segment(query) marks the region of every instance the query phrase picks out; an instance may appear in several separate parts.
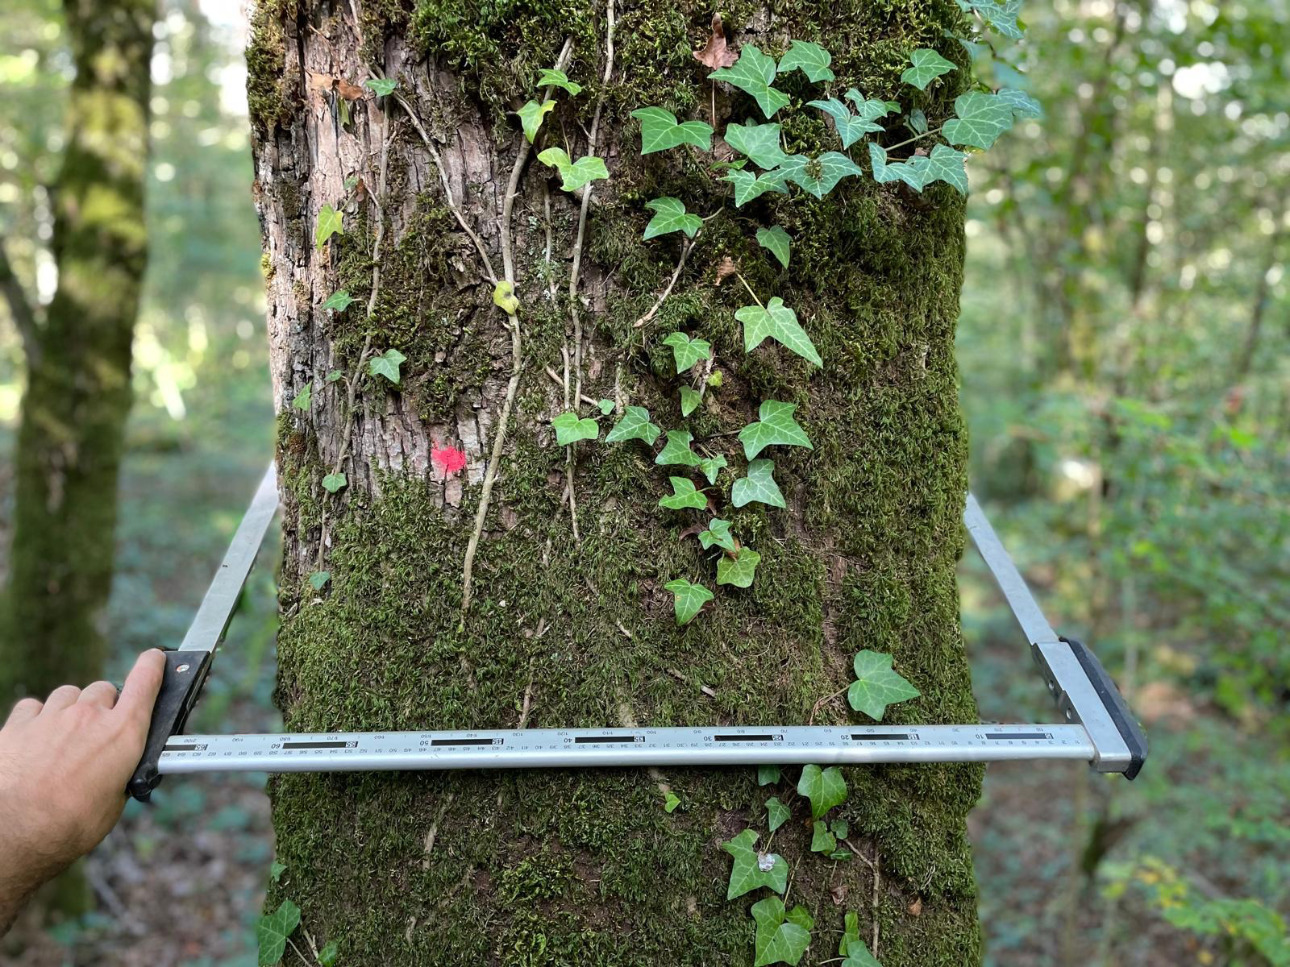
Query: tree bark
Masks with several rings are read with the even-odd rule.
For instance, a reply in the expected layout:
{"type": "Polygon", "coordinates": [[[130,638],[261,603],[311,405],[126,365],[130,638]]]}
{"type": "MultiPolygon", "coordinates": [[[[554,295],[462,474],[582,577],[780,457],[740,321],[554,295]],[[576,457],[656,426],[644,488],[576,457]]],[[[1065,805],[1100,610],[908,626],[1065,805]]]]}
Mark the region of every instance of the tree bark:
{"type": "Polygon", "coordinates": [[[52,193],[54,202],[53,253],[59,272],[58,287],[39,327],[32,320],[27,341],[27,382],[16,449],[16,500],[4,634],[0,634],[0,700],[21,693],[43,695],[65,681],[85,683],[100,676],[105,652],[103,621],[112,577],[118,472],[131,396],[130,373],[133,329],[146,262],[144,202],[155,3],[151,0],[67,0],[64,9],[76,74],[69,91],[66,151],[52,193]]]}
{"type": "MultiPolygon", "coordinates": [[[[770,194],[736,211],[710,155],[683,149],[642,158],[633,110],[655,104],[716,126],[758,116],[748,97],[712,83],[692,55],[709,34],[710,7],[619,2],[610,61],[604,3],[490,5],[272,2],[257,8],[248,55],[258,196],[268,268],[268,320],[285,513],[278,699],[290,730],[804,723],[819,700],[849,683],[856,650],[889,652],[923,697],[889,710],[888,722],[970,722],[976,715],[958,624],[955,564],[961,551],[966,442],[952,353],[964,248],[962,199],[945,185],[918,196],[852,177],[823,201],[770,194]],[[678,468],[657,468],[644,442],[606,443],[580,443],[569,463],[549,424],[558,413],[602,399],[646,407],[664,429],[688,428],[709,452],[728,458],[712,500],[762,562],[751,589],[714,586],[713,560],[686,528],[709,517],[656,506],[678,468]],[[776,448],[775,473],[788,507],[730,507],[730,484],[747,466],[735,435],[766,398],[793,402],[815,449],[776,448]],[[736,309],[751,302],[741,283],[717,271],[729,258],[763,302],[776,294],[795,309],[825,361],[821,370],[769,343],[745,355],[736,309]],[[575,301],[567,296],[582,203],[535,161],[520,166],[513,207],[506,194],[517,161],[551,145],[604,158],[612,177],[593,183],[575,301]],[[719,385],[683,420],[667,334],[676,330],[713,342],[719,385]],[[561,96],[530,153],[513,116],[569,41],[578,97],[561,96]],[[689,245],[679,233],[644,242],[645,200],[677,196],[707,220],[668,297],[643,326],[689,245]],[[679,630],[664,584],[681,576],[717,589],[715,601],[679,630]],[[463,572],[495,445],[501,442],[465,611],[463,572]],[[761,225],[781,224],[795,239],[787,272],[752,237],[761,225]],[[519,331],[492,301],[495,280],[515,278],[519,331]],[[398,80],[394,96],[345,99],[371,73],[398,80]],[[343,232],[318,245],[314,230],[324,204],[343,212],[343,232]],[[406,355],[398,385],[368,369],[389,348],[406,355]],[[321,305],[341,288],[356,301],[339,312],[321,305]],[[339,470],[348,485],[331,495],[321,481],[339,470]]],[[[282,776],[271,783],[279,858],[288,868],[269,900],[294,899],[313,942],[338,940],[345,964],[752,964],[755,894],[725,901],[731,859],[719,845],[749,827],[767,841],[765,799],[793,801],[797,770],[764,789],[751,769],[282,776]],[[682,804],[664,813],[667,790],[682,804]]],[[[835,958],[845,911],[855,911],[885,967],[977,964],[981,948],[965,816],[981,792],[979,767],[916,765],[847,770],[850,863],[812,853],[800,803],[773,843],[794,870],[788,904],[804,903],[816,921],[808,963],[835,958]]],[[[919,101],[935,125],[966,83],[966,55],[943,31],[961,26],[955,3],[918,0],[894,10],[849,0],[834,5],[725,10],[730,41],[780,53],[794,37],[831,49],[838,90],[909,99],[896,67],[913,47],[934,46],[964,67],[919,101]]],[[[790,150],[828,150],[833,132],[800,109],[785,126],[790,150]]],[[[778,81],[800,104],[821,94],[799,74],[778,81]]],[[[855,720],[837,698],[823,706],[816,723],[855,720]]]]}

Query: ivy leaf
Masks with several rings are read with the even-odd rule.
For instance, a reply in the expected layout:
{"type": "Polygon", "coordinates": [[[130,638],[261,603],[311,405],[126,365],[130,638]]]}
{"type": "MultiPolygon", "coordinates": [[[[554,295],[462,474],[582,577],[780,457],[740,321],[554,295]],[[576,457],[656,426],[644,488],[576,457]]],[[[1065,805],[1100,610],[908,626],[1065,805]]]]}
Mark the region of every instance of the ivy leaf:
{"type": "Polygon", "coordinates": [[[795,155],[789,157],[779,170],[785,179],[798,185],[816,198],[823,198],[845,177],[864,175],[863,171],[846,155],[839,152],[826,152],[817,158],[795,155]]]}
{"type": "Polygon", "coordinates": [[[300,924],[300,908],[288,899],[283,901],[274,913],[258,917],[256,925],[256,935],[258,950],[258,964],[262,967],[270,967],[280,961],[284,955],[288,938],[300,924]]]}
{"type": "Polygon", "coordinates": [[[605,437],[605,443],[613,443],[635,439],[641,440],[652,447],[662,430],[650,421],[650,414],[646,408],[637,406],[627,406],[623,416],[605,437]]]}
{"type": "Polygon", "coordinates": [[[865,714],[877,721],[881,721],[888,705],[918,697],[922,694],[903,677],[892,669],[892,656],[865,649],[856,654],[853,665],[856,679],[848,688],[848,700],[852,708],[865,714]]]}
{"type": "Polygon", "coordinates": [[[287,871],[287,866],[275,859],[271,862],[270,871],[270,878],[275,883],[279,883],[283,874],[287,871]]]}
{"type": "Polygon", "coordinates": [[[545,68],[540,70],[540,75],[537,83],[537,87],[547,87],[552,86],[561,88],[573,96],[578,95],[583,89],[581,85],[570,80],[565,72],[550,68],[545,68]]]}
{"type": "Polygon", "coordinates": [[[788,864],[779,854],[758,853],[754,848],[758,835],[752,829],[746,829],[737,836],[723,844],[723,849],[735,858],[728,886],[727,901],[764,886],[768,887],[782,895],[787,887],[788,864]]]}
{"type": "Polygon", "coordinates": [[[509,315],[515,315],[520,307],[520,303],[514,292],[513,284],[505,279],[496,283],[492,297],[494,304],[500,308],[509,315]]]}
{"type": "Polygon", "coordinates": [[[754,97],[765,117],[770,118],[781,108],[786,107],[791,101],[787,95],[771,86],[776,77],[776,62],[754,45],[747,45],[742,48],[739,60],[732,67],[718,69],[709,75],[709,79],[727,82],[754,97]]]}
{"type": "Polygon", "coordinates": [[[310,575],[308,581],[315,591],[321,591],[324,586],[330,581],[330,572],[326,571],[316,571],[310,575]]]}
{"type": "Polygon", "coordinates": [[[885,149],[870,141],[869,150],[874,180],[880,184],[901,181],[905,183],[915,190],[921,192],[928,182],[931,169],[930,161],[927,157],[915,155],[903,162],[888,163],[885,149]]]}
{"type": "Polygon", "coordinates": [[[837,840],[831,831],[821,822],[816,822],[813,826],[812,842],[810,847],[811,851],[829,854],[837,850],[837,840]]]}
{"type": "Polygon", "coordinates": [[[681,800],[673,793],[670,790],[666,795],[664,807],[666,813],[671,814],[681,804],[681,800]]]}
{"type": "Polygon", "coordinates": [[[688,431],[678,430],[667,431],[667,438],[665,446],[655,459],[655,464],[660,466],[677,465],[688,467],[694,467],[699,465],[701,460],[691,449],[692,436],[688,431]]]}
{"type": "Polygon", "coordinates": [[[342,472],[326,474],[322,480],[322,487],[329,493],[334,494],[343,488],[347,486],[347,476],[342,472]]]}
{"type": "Polygon", "coordinates": [[[844,915],[844,933],[839,943],[838,954],[844,957],[848,955],[848,945],[852,942],[860,942],[859,923],[858,913],[847,911],[844,915]]]}
{"type": "Polygon", "coordinates": [[[680,387],[681,409],[682,417],[687,417],[697,408],[701,401],[701,397],[698,392],[687,386],[680,387]]]}
{"type": "Polygon", "coordinates": [[[351,304],[355,301],[347,290],[341,289],[329,296],[323,303],[322,308],[326,310],[343,311],[351,304]]]}
{"type": "Polygon", "coordinates": [[[660,107],[646,107],[632,112],[631,116],[641,122],[642,156],[689,143],[704,151],[711,150],[712,127],[703,121],[679,122],[674,114],[660,107]]]}
{"type": "Polygon", "coordinates": [[[946,140],[955,145],[967,145],[984,149],[991,147],[996,139],[1012,126],[1014,120],[1013,105],[1006,99],[1001,99],[996,95],[972,91],[955,98],[955,109],[957,117],[946,122],[942,129],[946,140]]]}
{"type": "Polygon", "coordinates": [[[843,803],[847,797],[847,786],[839,768],[833,765],[823,769],[817,765],[806,765],[803,769],[797,788],[797,792],[810,800],[812,808],[812,818],[819,821],[830,809],[843,803]]]}
{"type": "Polygon", "coordinates": [[[695,484],[687,478],[673,476],[669,478],[673,489],[673,494],[664,497],[659,500],[659,506],[669,509],[679,510],[688,509],[705,509],[708,504],[708,499],[704,493],[697,490],[695,484]]]}
{"type": "Polygon", "coordinates": [[[921,135],[925,133],[929,130],[929,126],[927,118],[924,112],[920,109],[916,108],[910,112],[908,123],[909,128],[917,135],[921,135]]]}
{"type": "Polygon", "coordinates": [[[882,967],[881,963],[875,959],[863,941],[857,940],[847,944],[847,953],[840,967],[882,967]]]}
{"type": "Polygon", "coordinates": [[[724,133],[724,138],[729,146],[747,157],[757,166],[767,170],[777,168],[788,156],[781,148],[781,126],[776,123],[756,124],[750,119],[741,125],[735,124],[728,125],[724,133]]]}
{"type": "Polygon", "coordinates": [[[928,160],[927,169],[928,173],[927,184],[937,181],[943,181],[952,185],[964,195],[968,194],[968,179],[966,169],[967,154],[943,144],[937,144],[933,148],[928,160]]]}
{"type": "Polygon", "coordinates": [[[699,465],[700,470],[708,481],[710,485],[715,485],[718,476],[721,469],[727,466],[725,455],[719,454],[713,457],[701,459],[699,465]]]}
{"type": "Polygon", "coordinates": [[[959,7],[965,11],[975,11],[987,23],[1003,36],[1015,40],[1022,40],[1023,34],[1017,20],[1021,7],[1021,0],[1005,0],[1003,4],[985,0],[959,0],[959,7]]]}
{"type": "Polygon", "coordinates": [[[955,69],[956,65],[931,48],[921,48],[913,51],[911,58],[912,66],[902,72],[900,80],[924,91],[931,81],[955,69]]]}
{"type": "Polygon", "coordinates": [[[567,446],[582,440],[592,440],[597,439],[599,432],[598,424],[591,418],[581,418],[573,411],[560,414],[552,420],[551,425],[556,431],[557,445],[562,447],[567,446]]]}
{"type": "Polygon", "coordinates": [[[689,238],[693,238],[702,225],[702,218],[693,214],[687,214],[683,203],[675,197],[667,196],[646,202],[645,207],[656,212],[646,227],[643,238],[647,240],[656,236],[682,230],[689,238]]]}
{"type": "Polygon", "coordinates": [[[698,535],[702,547],[706,550],[715,545],[733,554],[737,549],[734,538],[730,530],[730,522],[719,518],[715,518],[710,521],[709,528],[698,535]]]}
{"type": "Polygon", "coordinates": [[[343,374],[340,370],[332,370],[326,374],[325,381],[328,383],[332,383],[342,378],[343,374]]]}
{"type": "MultiPolygon", "coordinates": [[[[881,132],[885,129],[870,118],[856,116],[844,103],[836,98],[808,101],[808,105],[818,108],[833,119],[835,128],[844,148],[848,148],[867,133],[881,132]]],[[[867,102],[881,104],[884,102],[867,102]]]]}
{"type": "Polygon", "coordinates": [[[759,407],[759,421],[747,425],[739,432],[739,439],[743,445],[746,459],[753,460],[766,446],[777,445],[813,447],[806,433],[793,417],[795,405],[767,399],[759,407]]]}
{"type": "MultiPolygon", "coordinates": [[[[686,579],[676,579],[663,586],[674,595],[674,609],[677,626],[684,626],[696,616],[705,604],[713,599],[714,594],[702,585],[692,584],[686,579]]],[[[787,869],[785,864],[784,877],[786,881],[787,869]]],[[[732,874],[732,888],[734,879],[732,874]]]]}
{"type": "Polygon", "coordinates": [[[541,103],[530,100],[516,112],[520,118],[523,132],[528,142],[533,143],[546,115],[556,107],[554,100],[546,100],[541,103]]]}
{"type": "Polygon", "coordinates": [[[752,502],[761,502],[771,506],[782,508],[786,506],[783,495],[773,478],[773,462],[766,459],[756,459],[749,464],[747,476],[736,480],[732,486],[731,499],[733,506],[740,508],[752,502]]]}
{"type": "Polygon", "coordinates": [[[339,950],[337,942],[333,940],[328,942],[321,950],[318,955],[320,967],[335,967],[339,961],[339,950]]]}
{"type": "Polygon", "coordinates": [[[769,825],[769,831],[774,832],[790,818],[791,814],[789,808],[776,797],[772,797],[765,802],[768,815],[769,825]]]}
{"type": "Polygon", "coordinates": [[[996,97],[1010,106],[1013,112],[1014,119],[1040,118],[1044,116],[1043,108],[1039,101],[1024,91],[1008,88],[1002,88],[996,93],[996,97]]]}
{"type": "Polygon", "coordinates": [[[722,180],[731,182],[735,188],[735,207],[740,207],[746,203],[768,192],[787,194],[782,173],[769,173],[758,176],[750,172],[736,169],[728,172],[722,180]]]}
{"type": "Polygon", "coordinates": [[[369,373],[374,376],[383,376],[391,382],[397,385],[401,382],[400,371],[400,365],[407,359],[399,350],[391,348],[381,355],[372,357],[369,361],[369,373]]]}
{"type": "Polygon", "coordinates": [[[736,557],[724,555],[718,560],[717,571],[717,585],[729,585],[740,588],[749,588],[753,582],[756,569],[761,559],[760,554],[745,547],[739,550],[736,557]]]}
{"type": "Polygon", "coordinates": [[[795,906],[793,910],[786,913],[784,904],[780,898],[771,896],[764,899],[753,905],[752,914],[757,925],[754,944],[755,958],[754,967],[783,963],[796,966],[801,960],[810,942],[814,922],[802,905],[795,906]]]}
{"type": "Polygon", "coordinates": [[[844,840],[848,836],[849,830],[849,825],[846,820],[839,819],[831,821],[828,825],[830,830],[838,840],[844,840]]]}
{"type": "Polygon", "coordinates": [[[898,102],[880,100],[866,98],[857,88],[850,88],[843,97],[854,105],[858,115],[861,119],[873,121],[883,118],[892,113],[897,113],[902,109],[898,102]]]}
{"type": "Polygon", "coordinates": [[[394,79],[386,78],[368,78],[363,84],[379,96],[389,96],[398,87],[397,83],[394,79]]]}
{"type": "Polygon", "coordinates": [[[762,765],[758,767],[758,785],[761,786],[777,783],[780,779],[781,770],[779,765],[762,765]]]}
{"type": "Polygon", "coordinates": [[[601,399],[597,405],[601,412],[601,414],[607,416],[613,411],[615,405],[613,400],[606,399],[601,399]]]}
{"type": "Polygon", "coordinates": [[[594,156],[586,156],[573,163],[563,148],[554,147],[546,149],[538,154],[538,160],[547,165],[556,168],[562,178],[562,190],[573,193],[594,180],[608,179],[609,174],[603,160],[594,156]]]}
{"type": "Polygon", "coordinates": [[[312,390],[312,381],[308,381],[301,389],[292,402],[292,407],[301,411],[308,412],[311,406],[312,390]]]}
{"type": "Polygon", "coordinates": [[[799,68],[811,82],[834,80],[835,76],[830,68],[831,56],[828,51],[814,43],[798,40],[793,40],[789,49],[780,60],[777,70],[780,74],[799,68]]]}
{"type": "Polygon", "coordinates": [[[710,358],[712,354],[711,343],[701,339],[692,339],[686,334],[679,332],[673,332],[663,340],[663,344],[672,347],[676,366],[676,373],[680,374],[690,369],[699,361],[710,358]]]}
{"type": "Polygon", "coordinates": [[[343,216],[341,212],[336,210],[329,204],[324,204],[319,212],[315,234],[316,249],[321,251],[330,237],[335,234],[343,234],[342,224],[343,216]]]}
{"type": "Polygon", "coordinates": [[[791,236],[780,226],[776,225],[768,229],[764,228],[759,228],[756,233],[756,239],[759,244],[768,250],[787,268],[790,260],[791,236]]]}
{"type": "Polygon", "coordinates": [[[765,307],[756,305],[743,307],[736,312],[736,319],[744,324],[744,337],[745,351],[750,352],[755,349],[768,337],[773,339],[791,351],[818,366],[822,366],[822,360],[809,337],[798,322],[795,312],[784,304],[780,297],[776,296],[771,298],[765,307]]]}

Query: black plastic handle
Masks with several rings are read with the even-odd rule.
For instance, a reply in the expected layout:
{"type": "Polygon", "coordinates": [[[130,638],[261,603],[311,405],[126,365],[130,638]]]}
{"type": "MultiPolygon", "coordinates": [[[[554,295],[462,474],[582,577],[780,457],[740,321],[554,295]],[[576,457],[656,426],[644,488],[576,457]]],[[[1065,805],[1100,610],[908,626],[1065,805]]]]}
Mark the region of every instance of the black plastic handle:
{"type": "Polygon", "coordinates": [[[1147,738],[1114,682],[1091,649],[1077,640],[1062,636],[1061,640],[1067,643],[1083,668],[1130,752],[1130,763],[1123,773],[1126,779],[1132,780],[1138,775],[1148,754],[1147,738]]]}
{"type": "Polygon", "coordinates": [[[136,799],[147,802],[161,779],[158,769],[159,759],[169,738],[182,730],[199,694],[211,662],[212,653],[204,651],[165,651],[166,665],[162,685],[153,711],[143,756],[127,786],[127,792],[136,799]]]}

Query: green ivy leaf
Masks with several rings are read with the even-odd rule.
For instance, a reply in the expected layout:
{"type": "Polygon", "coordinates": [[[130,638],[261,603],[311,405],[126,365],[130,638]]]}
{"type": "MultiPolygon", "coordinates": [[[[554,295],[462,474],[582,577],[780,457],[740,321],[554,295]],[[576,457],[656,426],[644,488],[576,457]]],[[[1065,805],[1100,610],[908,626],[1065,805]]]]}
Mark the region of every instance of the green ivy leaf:
{"type": "Polygon", "coordinates": [[[860,942],[859,923],[858,913],[847,911],[844,915],[844,933],[839,943],[838,954],[845,957],[848,953],[848,945],[852,942],[860,942]]]}
{"type": "Polygon", "coordinates": [[[343,374],[340,370],[333,370],[328,372],[325,378],[325,383],[333,383],[342,378],[343,374]]]}
{"type": "Polygon", "coordinates": [[[322,480],[322,487],[329,493],[334,494],[343,488],[347,486],[347,476],[342,472],[326,474],[322,480]]]}
{"type": "Polygon", "coordinates": [[[328,942],[321,950],[318,955],[320,967],[335,967],[339,961],[339,950],[337,942],[333,940],[328,942]]]}
{"type": "Polygon", "coordinates": [[[717,562],[717,584],[745,588],[750,587],[753,582],[756,569],[761,559],[758,553],[745,547],[739,550],[736,557],[724,555],[717,562]]]}
{"type": "Polygon", "coordinates": [[[728,465],[724,455],[719,454],[713,457],[701,459],[699,465],[700,470],[708,481],[710,485],[715,485],[720,471],[728,465]]]}
{"type": "Polygon", "coordinates": [[[797,966],[810,943],[811,933],[814,923],[805,907],[799,904],[786,913],[784,904],[779,897],[768,897],[753,905],[752,914],[756,923],[755,944],[755,967],[784,963],[797,966]]]}
{"type": "Polygon", "coordinates": [[[698,392],[687,386],[682,386],[679,391],[681,402],[681,412],[683,417],[688,417],[699,405],[702,398],[698,392]]]}
{"type": "Polygon", "coordinates": [[[609,432],[605,439],[606,444],[636,439],[641,440],[652,447],[662,430],[650,421],[650,414],[646,408],[637,406],[627,406],[623,416],[609,432]]]}
{"type": "Polygon", "coordinates": [[[562,447],[567,446],[582,440],[593,440],[598,438],[599,432],[599,427],[595,420],[588,418],[580,418],[575,412],[570,411],[561,414],[553,419],[551,425],[556,430],[557,445],[562,447]]]}
{"type": "Polygon", "coordinates": [[[324,586],[330,581],[330,572],[326,571],[316,571],[309,576],[309,584],[313,587],[315,591],[321,591],[324,586]]]}
{"type": "Polygon", "coordinates": [[[928,158],[928,184],[938,180],[949,183],[964,195],[968,194],[968,178],[966,170],[967,155],[963,152],[942,144],[936,144],[928,158]]]}
{"type": "Polygon", "coordinates": [[[351,304],[355,301],[347,290],[341,289],[329,296],[323,303],[322,308],[326,310],[343,311],[351,304]]]}
{"type": "Polygon", "coordinates": [[[925,113],[920,109],[915,108],[909,114],[908,124],[913,133],[920,135],[926,133],[929,129],[929,124],[925,113]]]}
{"type": "Polygon", "coordinates": [[[693,238],[702,226],[702,220],[699,216],[687,213],[684,204],[676,197],[666,196],[646,202],[645,207],[657,212],[646,226],[643,237],[647,240],[656,236],[682,230],[688,237],[693,238]]]}
{"type": "Polygon", "coordinates": [[[782,895],[787,887],[788,864],[780,855],[757,852],[754,847],[758,837],[756,831],[746,829],[721,847],[734,858],[727,894],[727,901],[764,886],[782,895]]]}
{"type": "Polygon", "coordinates": [[[822,360],[809,337],[798,322],[795,312],[784,304],[780,297],[776,296],[771,298],[765,307],[756,305],[743,307],[736,312],[736,319],[744,324],[744,337],[745,351],[750,352],[755,349],[768,337],[773,339],[791,351],[818,366],[822,366],[822,360]]]}
{"type": "Polygon", "coordinates": [[[756,124],[750,119],[741,125],[735,124],[728,125],[723,136],[730,147],[747,157],[757,166],[767,170],[776,168],[789,157],[781,148],[781,126],[776,123],[756,124]]]}
{"type": "Polygon", "coordinates": [[[1014,119],[1041,118],[1045,115],[1043,109],[1039,101],[1024,91],[1008,88],[1002,88],[996,94],[997,98],[1010,106],[1013,112],[1014,119]]]}
{"type": "Polygon", "coordinates": [[[912,66],[903,71],[900,80],[924,91],[931,81],[955,69],[956,65],[932,49],[921,48],[913,51],[911,58],[912,66]]]}
{"type": "Polygon", "coordinates": [[[325,204],[319,212],[315,234],[316,249],[321,251],[329,238],[336,234],[343,234],[342,224],[343,216],[341,212],[336,210],[329,204],[325,204]]]}
{"type": "Polygon", "coordinates": [[[828,825],[829,829],[838,840],[845,840],[849,832],[849,825],[846,820],[839,819],[831,821],[828,825]]]}
{"type": "Polygon", "coordinates": [[[785,179],[798,185],[816,198],[823,198],[845,177],[862,176],[864,172],[846,155],[839,152],[826,152],[815,159],[800,155],[791,155],[779,170],[785,179]]]}
{"type": "Polygon", "coordinates": [[[287,866],[275,859],[271,862],[270,871],[270,878],[275,883],[279,883],[283,874],[287,871],[287,866]]]}
{"type": "Polygon", "coordinates": [[[828,51],[814,43],[800,40],[793,40],[788,51],[781,58],[777,69],[780,74],[799,68],[811,82],[835,80],[835,76],[830,68],[831,56],[828,51]]]}
{"type": "Polygon", "coordinates": [[[790,102],[790,97],[772,86],[776,75],[776,62],[754,45],[744,45],[739,59],[733,67],[718,69],[709,75],[709,79],[727,82],[754,97],[765,117],[770,118],[781,108],[786,107],[790,102]]]}
{"type": "Polygon", "coordinates": [[[583,89],[581,85],[570,80],[565,72],[550,68],[542,68],[537,84],[538,87],[558,87],[566,91],[572,96],[578,95],[583,89]]]}
{"type": "Polygon", "coordinates": [[[699,465],[701,461],[699,456],[692,451],[691,444],[693,437],[688,431],[680,430],[667,431],[667,438],[664,448],[656,457],[655,464],[661,466],[676,465],[688,467],[694,467],[699,465]]]}
{"type": "Polygon", "coordinates": [[[602,415],[607,416],[614,410],[615,406],[614,401],[607,399],[602,399],[596,403],[602,415]]]}
{"type": "Polygon", "coordinates": [[[270,967],[280,961],[284,955],[288,938],[300,924],[300,908],[288,899],[283,901],[274,913],[258,917],[256,924],[256,935],[258,950],[258,964],[262,967],[270,967]]]}
{"type": "Polygon", "coordinates": [[[763,786],[776,783],[780,780],[781,772],[779,765],[762,765],[758,767],[758,782],[759,786],[763,786]]]}
{"type": "Polygon", "coordinates": [[[520,301],[514,293],[513,283],[502,279],[496,283],[492,296],[493,303],[509,315],[516,315],[520,306],[520,301]]]}
{"type": "Polygon", "coordinates": [[[1022,0],[1007,0],[1003,3],[997,3],[992,0],[958,0],[960,8],[967,12],[975,12],[981,16],[983,20],[1003,36],[1013,40],[1022,40],[1023,33],[1018,23],[1022,0]]]}
{"type": "Polygon", "coordinates": [[[735,207],[740,207],[746,203],[768,192],[788,194],[782,173],[772,172],[757,176],[750,172],[736,169],[729,172],[721,179],[733,183],[735,190],[735,207]]]}
{"type": "Polygon", "coordinates": [[[394,92],[398,85],[394,79],[388,78],[368,78],[363,84],[379,96],[388,96],[394,92]]]}
{"type": "Polygon", "coordinates": [[[533,143],[546,115],[556,107],[555,102],[551,100],[546,100],[540,103],[530,100],[516,112],[520,118],[524,135],[529,143],[533,143]]]}
{"type": "Polygon", "coordinates": [[[544,164],[556,168],[562,178],[562,191],[575,192],[592,181],[608,179],[609,174],[603,160],[594,156],[586,156],[573,163],[563,148],[554,147],[546,149],[538,154],[538,160],[544,164]]]}
{"type": "MultiPolygon", "coordinates": [[[[674,609],[677,626],[684,626],[696,616],[705,604],[713,599],[714,594],[702,585],[692,584],[686,579],[676,579],[664,585],[665,590],[670,591],[674,596],[674,609]]],[[[787,872],[785,866],[785,878],[787,872]]]]}
{"type": "Polygon", "coordinates": [[[848,700],[852,708],[865,714],[877,721],[881,721],[888,705],[918,697],[922,694],[903,677],[892,669],[892,656],[865,649],[856,654],[853,665],[856,679],[848,688],[848,700]]]}
{"type": "Polygon", "coordinates": [[[739,433],[739,439],[743,445],[746,459],[751,461],[766,447],[772,445],[799,446],[814,449],[808,436],[801,426],[794,420],[795,405],[767,399],[759,407],[759,421],[745,426],[739,433]]]}
{"type": "Polygon", "coordinates": [[[791,236],[780,226],[776,225],[770,228],[759,228],[756,233],[756,239],[759,244],[771,252],[781,263],[783,267],[787,268],[790,262],[791,236]]]}
{"type": "Polygon", "coordinates": [[[712,126],[700,121],[679,122],[674,114],[659,107],[646,107],[632,112],[631,116],[641,122],[642,156],[686,144],[691,144],[704,151],[711,150],[712,126]]]}
{"type": "Polygon", "coordinates": [[[996,95],[972,91],[955,98],[955,109],[957,117],[945,123],[943,130],[946,140],[955,145],[967,145],[984,149],[991,147],[996,139],[1011,127],[1014,121],[1013,105],[1006,99],[1001,99],[996,95]]]}
{"type": "Polygon", "coordinates": [[[813,826],[812,840],[810,848],[812,852],[831,853],[837,850],[837,841],[835,837],[823,822],[816,822],[813,826]]]}
{"type": "MultiPolygon", "coordinates": [[[[808,105],[818,108],[833,119],[835,128],[844,148],[848,148],[866,134],[885,131],[883,127],[870,118],[856,116],[844,103],[836,98],[808,101],[808,105]]],[[[884,102],[865,102],[882,104],[885,110],[884,102]]]]}
{"type": "Polygon", "coordinates": [[[881,963],[872,955],[863,941],[857,940],[847,944],[847,953],[840,967],[882,967],[881,963]]]}
{"type": "Polygon", "coordinates": [[[659,506],[669,509],[679,510],[688,509],[705,509],[708,504],[708,499],[704,493],[698,490],[693,482],[686,478],[673,476],[669,478],[673,489],[673,494],[664,497],[659,500],[659,506]]]}
{"type": "Polygon", "coordinates": [[[732,486],[731,499],[733,506],[740,508],[752,502],[760,502],[772,506],[782,508],[786,506],[783,495],[773,478],[773,462],[766,459],[756,459],[749,464],[747,476],[736,480],[732,486]]]}
{"type": "Polygon", "coordinates": [[[714,545],[726,551],[733,553],[738,549],[730,529],[730,522],[719,518],[715,518],[710,521],[709,528],[698,535],[702,547],[705,551],[714,545]]]}
{"type": "Polygon", "coordinates": [[[681,800],[673,793],[670,791],[666,793],[664,808],[666,813],[670,814],[674,812],[677,807],[681,804],[681,800]]]}
{"type": "Polygon", "coordinates": [[[308,412],[311,406],[312,392],[312,381],[307,381],[292,401],[292,407],[301,411],[308,412]]]}
{"type": "Polygon", "coordinates": [[[901,181],[920,193],[927,183],[930,172],[930,160],[922,156],[913,156],[904,162],[888,162],[885,149],[871,141],[868,146],[874,180],[880,184],[901,181]]]}
{"type": "Polygon", "coordinates": [[[711,358],[712,352],[710,343],[701,339],[692,339],[686,334],[679,332],[673,332],[663,340],[663,344],[672,348],[676,367],[676,373],[680,374],[690,369],[699,361],[711,358]]]}
{"type": "Polygon", "coordinates": [[[400,384],[400,366],[407,359],[399,350],[391,348],[381,355],[372,357],[369,361],[369,373],[374,376],[383,376],[396,385],[400,384]]]}
{"type": "Polygon", "coordinates": [[[774,832],[790,818],[791,814],[789,808],[782,803],[777,797],[772,797],[765,802],[768,815],[769,831],[774,832]]]}
{"type": "Polygon", "coordinates": [[[819,821],[830,809],[843,803],[847,797],[847,787],[840,769],[833,765],[823,769],[817,765],[807,765],[803,769],[797,788],[797,792],[810,800],[812,808],[812,818],[819,821]]]}

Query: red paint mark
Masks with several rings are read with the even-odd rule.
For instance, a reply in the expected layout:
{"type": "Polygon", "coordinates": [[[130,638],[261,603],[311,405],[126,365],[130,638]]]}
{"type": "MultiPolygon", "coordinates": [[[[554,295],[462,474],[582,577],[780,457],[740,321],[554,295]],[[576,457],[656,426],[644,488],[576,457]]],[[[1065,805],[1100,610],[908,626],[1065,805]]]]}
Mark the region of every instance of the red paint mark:
{"type": "Polygon", "coordinates": [[[437,443],[432,442],[431,458],[440,475],[445,479],[461,471],[467,465],[467,457],[464,451],[449,446],[440,448],[437,443]]]}

